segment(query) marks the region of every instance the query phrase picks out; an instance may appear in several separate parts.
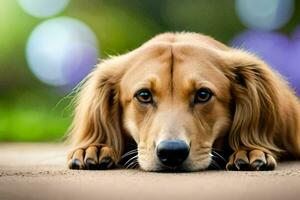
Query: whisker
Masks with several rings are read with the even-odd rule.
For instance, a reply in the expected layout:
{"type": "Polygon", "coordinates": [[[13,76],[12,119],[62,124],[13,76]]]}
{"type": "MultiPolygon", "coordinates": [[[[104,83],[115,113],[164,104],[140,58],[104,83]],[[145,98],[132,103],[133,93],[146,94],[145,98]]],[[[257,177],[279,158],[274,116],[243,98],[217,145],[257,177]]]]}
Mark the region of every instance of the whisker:
{"type": "Polygon", "coordinates": [[[221,169],[220,165],[213,159],[212,158],[210,165],[217,169],[221,169]]]}
{"type": "Polygon", "coordinates": [[[138,158],[138,155],[136,155],[132,157],[128,160],[126,162],[124,165],[127,169],[126,165],[127,167],[130,163],[136,161],[134,160],[138,158]]]}
{"type": "Polygon", "coordinates": [[[126,153],[135,152],[139,151],[136,149],[132,149],[134,150],[131,150],[125,153],[126,156],[126,153]]]}
{"type": "Polygon", "coordinates": [[[129,152],[128,152],[121,156],[122,159],[132,155],[137,154],[137,151],[131,151],[129,152]]]}
{"type": "Polygon", "coordinates": [[[214,150],[212,150],[212,153],[216,155],[216,157],[218,157],[224,161],[226,163],[227,162],[225,158],[217,152],[214,150]]]}
{"type": "Polygon", "coordinates": [[[130,159],[125,162],[124,166],[127,166],[128,165],[136,159],[137,159],[137,157],[138,155],[131,157],[130,159]]]}
{"type": "Polygon", "coordinates": [[[127,167],[127,169],[132,168],[133,169],[138,165],[138,161],[136,160],[134,160],[134,161],[130,163],[127,167]]]}
{"type": "Polygon", "coordinates": [[[135,169],[140,167],[139,164],[139,162],[136,162],[136,165],[134,167],[135,169]]]}
{"type": "Polygon", "coordinates": [[[129,155],[136,154],[138,152],[137,149],[136,149],[129,151],[122,155],[121,158],[122,159],[129,156],[129,155]]]}
{"type": "Polygon", "coordinates": [[[135,159],[134,161],[129,164],[126,168],[127,169],[133,169],[137,162],[135,159]]]}

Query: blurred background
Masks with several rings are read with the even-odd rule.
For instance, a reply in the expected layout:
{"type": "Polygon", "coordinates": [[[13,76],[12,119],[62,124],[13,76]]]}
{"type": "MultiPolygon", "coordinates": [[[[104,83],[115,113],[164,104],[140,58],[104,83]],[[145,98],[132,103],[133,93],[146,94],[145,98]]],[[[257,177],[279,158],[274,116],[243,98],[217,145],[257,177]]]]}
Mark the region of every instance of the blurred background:
{"type": "Polygon", "coordinates": [[[189,31],[200,32],[211,36],[231,46],[241,48],[254,53],[261,57],[288,80],[299,96],[300,90],[300,2],[295,0],[187,0],[183,1],[177,0],[24,0],[0,0],[0,141],[61,141],[71,121],[72,113],[71,101],[73,88],[86,76],[96,63],[110,55],[122,54],[135,48],[156,34],[168,31],[189,31]]]}

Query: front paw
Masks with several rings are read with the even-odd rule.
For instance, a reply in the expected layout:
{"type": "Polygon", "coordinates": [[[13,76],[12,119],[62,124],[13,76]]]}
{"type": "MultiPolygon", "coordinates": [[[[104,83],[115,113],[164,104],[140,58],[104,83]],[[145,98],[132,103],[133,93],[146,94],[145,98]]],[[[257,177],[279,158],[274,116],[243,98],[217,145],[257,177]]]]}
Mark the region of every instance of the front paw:
{"type": "Polygon", "coordinates": [[[247,151],[245,150],[241,150],[237,151],[233,154],[230,156],[229,161],[226,166],[227,171],[228,170],[235,171],[257,171],[270,170],[274,170],[277,164],[275,158],[271,155],[260,150],[256,149],[254,150],[247,151]]]}
{"type": "Polygon", "coordinates": [[[91,145],[86,148],[80,148],[75,150],[70,153],[68,161],[68,167],[71,169],[78,169],[97,170],[101,170],[114,168],[116,164],[116,159],[115,152],[112,148],[102,145],[91,145]]]}

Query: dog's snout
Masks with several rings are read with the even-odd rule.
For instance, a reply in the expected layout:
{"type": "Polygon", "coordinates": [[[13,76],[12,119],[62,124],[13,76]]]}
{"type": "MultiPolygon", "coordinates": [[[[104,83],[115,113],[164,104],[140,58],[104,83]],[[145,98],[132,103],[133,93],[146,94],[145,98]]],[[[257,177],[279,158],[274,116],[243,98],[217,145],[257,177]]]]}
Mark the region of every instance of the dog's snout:
{"type": "Polygon", "coordinates": [[[156,150],[157,156],[162,164],[169,167],[176,167],[181,165],[187,158],[189,154],[189,146],[184,141],[180,140],[166,140],[159,143],[156,150]]]}

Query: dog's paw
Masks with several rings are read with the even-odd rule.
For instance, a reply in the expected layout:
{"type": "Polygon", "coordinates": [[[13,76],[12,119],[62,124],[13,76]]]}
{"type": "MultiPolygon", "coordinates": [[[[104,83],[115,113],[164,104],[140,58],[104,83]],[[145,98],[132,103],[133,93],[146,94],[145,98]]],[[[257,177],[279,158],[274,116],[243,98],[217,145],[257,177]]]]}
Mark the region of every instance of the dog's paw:
{"type": "Polygon", "coordinates": [[[71,152],[68,158],[68,167],[71,169],[78,169],[97,170],[101,170],[114,168],[116,164],[116,160],[115,151],[111,148],[106,146],[100,145],[91,145],[84,149],[83,148],[77,149],[71,152]]]}
{"type": "Polygon", "coordinates": [[[263,151],[255,149],[255,150],[248,151],[244,150],[237,151],[233,154],[231,155],[227,164],[226,167],[227,170],[236,171],[257,171],[270,170],[274,170],[277,164],[275,158],[271,155],[263,152],[263,151]]]}

